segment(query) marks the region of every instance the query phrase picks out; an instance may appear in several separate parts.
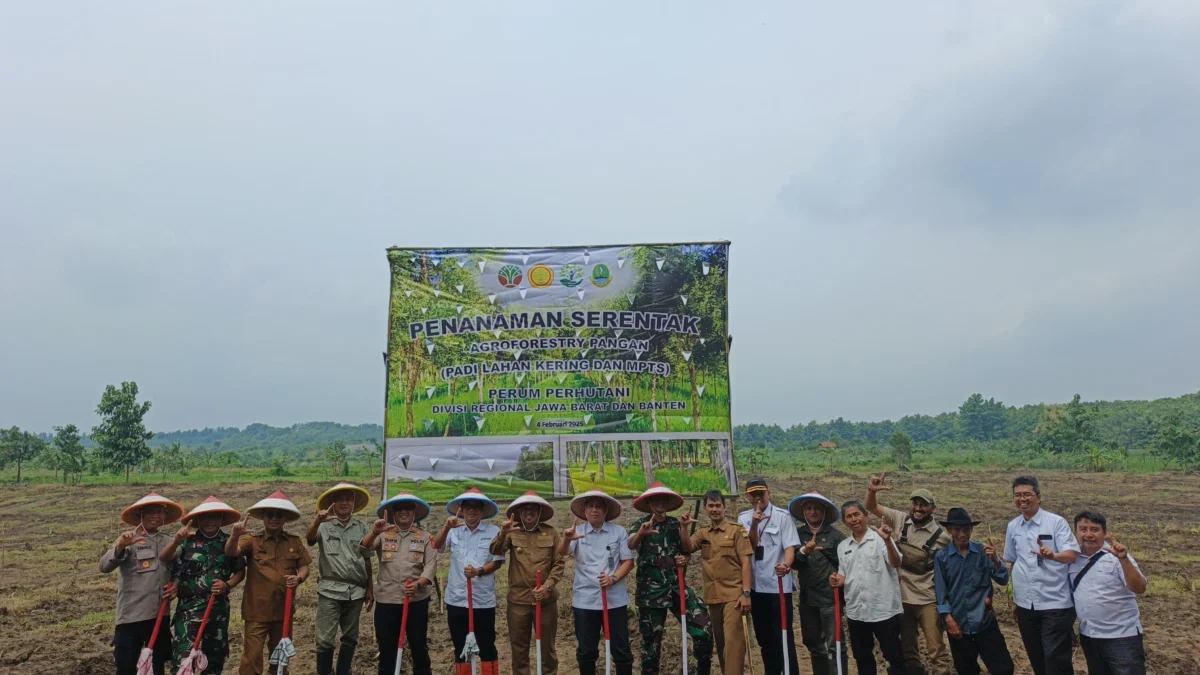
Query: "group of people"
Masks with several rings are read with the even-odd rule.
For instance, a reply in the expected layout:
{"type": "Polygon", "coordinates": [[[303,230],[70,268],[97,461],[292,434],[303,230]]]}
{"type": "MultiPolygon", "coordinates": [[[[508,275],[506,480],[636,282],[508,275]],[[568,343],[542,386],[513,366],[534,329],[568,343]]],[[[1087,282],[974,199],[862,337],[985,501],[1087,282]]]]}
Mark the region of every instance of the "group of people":
{"type": "Polygon", "coordinates": [[[1106,518],[1089,510],[1076,516],[1074,533],[1062,517],[1041,510],[1039,483],[1031,476],[1014,479],[1013,493],[1020,515],[1009,523],[1002,558],[994,543],[971,540],[976,522],[964,508],[950,508],[946,520],[935,520],[936,500],[927,489],[913,491],[907,512],[881,506],[877,495],[889,489],[885,474],[871,479],[865,501],[834,502],[815,491],[793,498],[785,510],[774,504],[766,480],[754,477],[744,487],[751,508],[730,520],[720,491],[704,495],[705,525],[684,511],[684,497],[657,482],[632,502],[641,515],[626,528],[616,524],[623,505],[598,489],[574,496],[569,507],[576,524],[559,532],[551,524],[556,508],[531,490],[509,504],[501,525],[486,523],[501,513],[498,504],[474,487],[446,504],[447,520],[435,533],[420,528],[432,507],[414,494],[401,493],[381,503],[370,526],[354,516],[370,503],[367,490],[344,482],[322,493],[304,539],[283,531],[302,512],[280,491],[240,513],[212,496],[190,511],[152,492],[122,512],[129,526],[100,561],[102,572],[120,570],[114,652],[118,675],[138,673],[138,657],[148,647],[156,675],[171,661],[177,673],[196,645],[208,660],[204,673],[221,673],[228,652],[229,592],[244,582],[242,675],[263,673],[264,650],[279,652],[290,620],[292,591],[309,578],[310,546],[318,546],[316,665],[318,675],[348,675],[358,641],[360,612],[373,611],[380,675],[394,675],[402,631],[412,675],[432,675],[427,624],[439,557],[449,555],[445,613],[458,675],[500,675],[496,638],[496,573],[507,563],[507,623],[513,675],[530,675],[530,641],[537,634],[539,675],[557,673],[557,606],[568,556],[574,558],[571,601],[579,674],[595,675],[603,647],[605,668],[632,675],[626,578],[636,569],[636,609],[643,675],[658,675],[662,640],[669,613],[681,623],[699,675],[710,674],[714,649],[723,675],[743,675],[752,626],[767,675],[798,672],[793,626],[796,612],[814,674],[849,672],[846,652],[837,660],[842,611],[859,674],[876,674],[876,643],[893,675],[920,673],[974,675],[981,661],[995,675],[1014,672],[1013,662],[993,612],[993,586],[1007,586],[1011,576],[1020,635],[1036,675],[1071,673],[1075,618],[1091,675],[1144,674],[1144,651],[1136,595],[1145,591],[1146,579],[1125,547],[1108,536],[1106,518]],[[684,570],[699,550],[702,586],[699,593],[686,586],[684,570]],[[157,640],[164,609],[177,597],[171,639],[157,640]],[[249,535],[247,517],[263,520],[263,532],[249,535]],[[171,536],[160,529],[178,519],[183,525],[171,536]],[[883,521],[877,528],[867,523],[871,514],[883,521]]]}

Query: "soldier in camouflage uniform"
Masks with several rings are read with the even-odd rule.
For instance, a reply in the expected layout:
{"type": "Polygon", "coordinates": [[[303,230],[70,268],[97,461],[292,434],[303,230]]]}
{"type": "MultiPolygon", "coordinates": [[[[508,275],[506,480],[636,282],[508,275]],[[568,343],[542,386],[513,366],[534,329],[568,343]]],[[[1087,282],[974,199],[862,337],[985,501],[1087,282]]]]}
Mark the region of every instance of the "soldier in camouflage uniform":
{"type": "MultiPolygon", "coordinates": [[[[660,483],[656,483],[632,503],[636,510],[650,514],[631,524],[628,547],[636,555],[637,573],[637,600],[642,647],[642,675],[657,675],[659,671],[661,642],[668,612],[679,618],[680,599],[677,569],[686,565],[687,557],[683,554],[680,520],[665,514],[683,506],[684,498],[660,483]]],[[[713,644],[710,621],[705,604],[692,589],[686,588],[687,631],[697,662],[697,672],[701,675],[710,674],[713,644]]]]}
{"type": "Polygon", "coordinates": [[[207,674],[221,674],[228,652],[228,625],[230,614],[229,592],[245,577],[240,558],[224,553],[229,536],[219,528],[237,521],[240,515],[227,505],[211,496],[181,519],[182,525],[172,542],[160,555],[161,560],[171,563],[171,579],[179,589],[177,606],[173,621],[173,660],[176,674],[182,660],[189,654],[206,610],[210,594],[216,595],[200,647],[208,660],[207,674]]]}

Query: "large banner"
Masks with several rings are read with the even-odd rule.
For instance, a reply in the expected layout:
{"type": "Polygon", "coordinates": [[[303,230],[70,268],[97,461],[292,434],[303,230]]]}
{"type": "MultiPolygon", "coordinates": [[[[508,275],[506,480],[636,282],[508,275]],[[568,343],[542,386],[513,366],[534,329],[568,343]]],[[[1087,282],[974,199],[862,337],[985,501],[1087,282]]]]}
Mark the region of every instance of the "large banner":
{"type": "Polygon", "coordinates": [[[717,243],[532,249],[388,249],[391,273],[385,425],[387,441],[386,481],[388,494],[408,489],[433,500],[449,499],[470,484],[503,499],[533,488],[543,495],[563,497],[594,488],[622,495],[637,494],[656,479],[690,495],[714,488],[729,492],[736,483],[732,458],[727,323],[728,242],[717,243]]]}

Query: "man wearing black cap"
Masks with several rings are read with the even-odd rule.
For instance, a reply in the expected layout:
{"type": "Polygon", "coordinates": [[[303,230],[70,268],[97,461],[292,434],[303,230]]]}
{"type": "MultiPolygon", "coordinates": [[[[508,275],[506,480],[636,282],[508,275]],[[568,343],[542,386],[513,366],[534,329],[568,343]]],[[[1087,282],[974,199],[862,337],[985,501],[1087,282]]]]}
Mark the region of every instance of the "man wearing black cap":
{"type": "Polygon", "coordinates": [[[944,618],[950,638],[950,649],[958,675],[977,675],[981,672],[977,662],[980,658],[991,675],[1012,675],[1014,667],[1005,639],[998,626],[991,604],[993,593],[992,583],[1006,587],[1010,573],[999,557],[991,540],[983,545],[971,541],[973,529],[981,521],[974,521],[964,508],[951,508],[947,519],[939,524],[951,533],[953,544],[938,551],[935,556],[935,584],[938,612],[944,618]]]}
{"type": "Polygon", "coordinates": [[[752,549],[753,589],[751,596],[751,613],[755,634],[759,643],[764,664],[764,675],[781,675],[784,670],[784,660],[786,654],[789,672],[797,672],[797,660],[793,627],[793,592],[797,586],[790,572],[800,541],[789,512],[772,504],[766,481],[760,477],[747,481],[745,491],[752,508],[739,514],[738,523],[747,530],[752,549]],[[778,579],[782,579],[782,590],[786,607],[786,645],[783,641],[783,629],[779,624],[780,594],[778,579]]]}
{"type": "Polygon", "coordinates": [[[886,472],[871,479],[865,504],[867,510],[878,517],[898,535],[896,542],[903,557],[899,573],[903,610],[901,642],[908,674],[915,675],[927,672],[920,658],[918,643],[918,629],[924,636],[931,675],[951,675],[951,661],[939,621],[934,590],[934,557],[937,551],[950,545],[950,538],[934,520],[936,505],[932,493],[925,489],[915,489],[910,496],[910,508],[908,512],[888,508],[878,504],[876,493],[892,489],[885,484],[886,472]]]}

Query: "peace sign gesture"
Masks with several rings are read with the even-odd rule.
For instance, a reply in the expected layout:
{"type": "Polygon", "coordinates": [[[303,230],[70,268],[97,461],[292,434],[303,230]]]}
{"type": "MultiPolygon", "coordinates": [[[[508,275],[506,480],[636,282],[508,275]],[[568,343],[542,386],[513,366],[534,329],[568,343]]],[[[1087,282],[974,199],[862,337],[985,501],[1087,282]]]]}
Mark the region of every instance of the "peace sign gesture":
{"type": "Polygon", "coordinates": [[[1109,545],[1112,554],[1121,560],[1127,559],[1129,551],[1128,552],[1128,547],[1116,541],[1113,536],[1110,535],[1105,537],[1105,540],[1109,545]]]}
{"type": "Polygon", "coordinates": [[[885,484],[886,476],[887,471],[883,471],[880,476],[872,477],[868,488],[869,492],[872,494],[882,491],[887,491],[893,489],[885,484]]]}

